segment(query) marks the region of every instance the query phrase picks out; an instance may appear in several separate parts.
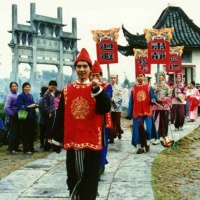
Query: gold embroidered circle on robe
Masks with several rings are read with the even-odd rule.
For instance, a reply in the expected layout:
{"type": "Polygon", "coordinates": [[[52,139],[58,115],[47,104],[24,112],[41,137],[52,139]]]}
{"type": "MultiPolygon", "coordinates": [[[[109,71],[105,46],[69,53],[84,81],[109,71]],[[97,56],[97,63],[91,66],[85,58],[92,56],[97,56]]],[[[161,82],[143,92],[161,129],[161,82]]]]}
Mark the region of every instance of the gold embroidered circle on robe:
{"type": "Polygon", "coordinates": [[[82,97],[78,97],[72,101],[71,110],[71,112],[74,118],[77,119],[85,119],[86,115],[87,116],[89,112],[89,104],[87,100],[82,97]]]}
{"type": "Polygon", "coordinates": [[[146,94],[143,90],[139,90],[141,91],[138,91],[136,95],[137,99],[137,101],[139,101],[140,102],[145,100],[146,98],[146,94]]]}

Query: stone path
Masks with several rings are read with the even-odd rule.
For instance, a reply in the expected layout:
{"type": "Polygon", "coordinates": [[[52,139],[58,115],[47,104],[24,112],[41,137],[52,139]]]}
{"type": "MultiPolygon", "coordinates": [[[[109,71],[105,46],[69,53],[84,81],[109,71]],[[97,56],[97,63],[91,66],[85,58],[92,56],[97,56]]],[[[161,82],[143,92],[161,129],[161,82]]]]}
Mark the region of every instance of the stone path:
{"type": "MultiPolygon", "coordinates": [[[[99,184],[99,190],[98,188],[99,195],[97,200],[153,200],[154,198],[153,191],[151,185],[151,167],[155,157],[164,149],[160,144],[151,146],[150,152],[139,155],[133,152],[133,147],[130,143],[131,137],[130,131],[128,127],[124,127],[125,132],[121,140],[116,139],[114,144],[110,144],[109,148],[108,157],[109,164],[108,164],[99,184]]],[[[59,154],[53,153],[46,157],[45,158],[36,160],[15,171],[0,181],[0,200],[63,200],[69,199],[69,195],[66,184],[65,156],[67,152],[63,151],[59,154]]],[[[171,124],[168,135],[176,141],[189,133],[199,125],[200,119],[195,122],[193,123],[186,123],[183,131],[175,131],[171,124]]]]}

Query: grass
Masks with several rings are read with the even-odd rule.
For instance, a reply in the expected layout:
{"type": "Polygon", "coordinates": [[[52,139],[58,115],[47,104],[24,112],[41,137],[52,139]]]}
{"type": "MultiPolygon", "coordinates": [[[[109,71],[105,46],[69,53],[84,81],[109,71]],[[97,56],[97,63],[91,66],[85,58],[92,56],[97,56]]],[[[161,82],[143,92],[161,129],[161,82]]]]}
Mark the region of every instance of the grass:
{"type": "Polygon", "coordinates": [[[200,175],[200,157],[195,156],[195,153],[198,149],[194,146],[198,147],[200,144],[199,136],[200,134],[200,128],[197,128],[192,132],[188,135],[184,137],[172,148],[166,149],[161,152],[155,159],[152,166],[152,184],[154,195],[156,200],[187,200],[192,199],[198,189],[195,185],[190,192],[185,192],[190,183],[194,183],[200,175]]]}

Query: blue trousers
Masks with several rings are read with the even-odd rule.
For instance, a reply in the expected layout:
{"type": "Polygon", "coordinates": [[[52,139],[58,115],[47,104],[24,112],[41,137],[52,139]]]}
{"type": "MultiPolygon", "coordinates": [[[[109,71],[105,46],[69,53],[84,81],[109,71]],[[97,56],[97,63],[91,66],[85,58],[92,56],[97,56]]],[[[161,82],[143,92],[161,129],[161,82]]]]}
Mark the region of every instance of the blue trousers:
{"type": "Polygon", "coordinates": [[[104,139],[103,145],[103,149],[101,150],[100,157],[100,167],[104,167],[107,163],[108,165],[108,162],[106,158],[108,149],[108,142],[110,130],[111,129],[105,128],[104,136],[103,140],[104,139]]]}
{"type": "Polygon", "coordinates": [[[133,121],[133,128],[132,141],[132,145],[134,145],[134,146],[138,144],[141,144],[140,141],[139,124],[142,123],[142,125],[145,121],[146,129],[146,138],[147,140],[151,140],[152,136],[151,137],[152,127],[152,117],[136,117],[138,118],[134,118],[133,121]]]}

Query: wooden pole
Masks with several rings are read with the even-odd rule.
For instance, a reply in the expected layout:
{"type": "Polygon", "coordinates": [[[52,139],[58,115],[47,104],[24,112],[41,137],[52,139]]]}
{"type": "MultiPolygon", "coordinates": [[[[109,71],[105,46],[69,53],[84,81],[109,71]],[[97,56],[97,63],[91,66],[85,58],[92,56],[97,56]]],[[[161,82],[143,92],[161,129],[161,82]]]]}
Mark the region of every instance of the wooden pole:
{"type": "Polygon", "coordinates": [[[173,75],[174,75],[173,79],[174,77],[174,85],[176,85],[176,80],[175,71],[173,75]]]}
{"type": "Polygon", "coordinates": [[[156,79],[157,87],[159,87],[159,82],[160,68],[160,64],[157,64],[157,75],[156,79]]]}
{"type": "Polygon", "coordinates": [[[108,81],[109,83],[110,75],[110,71],[109,64],[107,64],[107,71],[108,81]]]}

